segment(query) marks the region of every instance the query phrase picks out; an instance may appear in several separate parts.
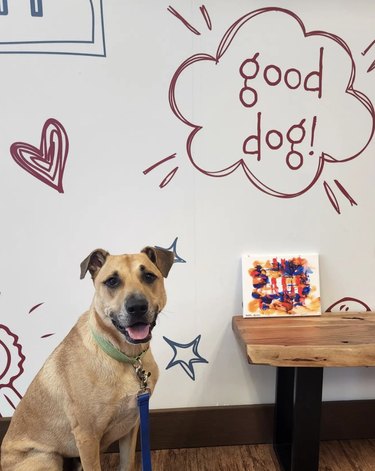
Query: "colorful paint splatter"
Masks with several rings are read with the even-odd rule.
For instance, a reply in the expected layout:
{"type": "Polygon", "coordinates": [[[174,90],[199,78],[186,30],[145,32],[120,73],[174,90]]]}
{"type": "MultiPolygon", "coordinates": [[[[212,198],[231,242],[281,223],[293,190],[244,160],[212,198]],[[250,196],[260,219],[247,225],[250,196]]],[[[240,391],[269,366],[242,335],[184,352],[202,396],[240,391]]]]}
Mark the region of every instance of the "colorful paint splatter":
{"type": "Polygon", "coordinates": [[[260,256],[244,255],[242,259],[243,269],[243,317],[262,316],[301,315],[317,315],[321,314],[319,286],[318,255],[300,256],[291,255],[281,256],[260,256]]]}

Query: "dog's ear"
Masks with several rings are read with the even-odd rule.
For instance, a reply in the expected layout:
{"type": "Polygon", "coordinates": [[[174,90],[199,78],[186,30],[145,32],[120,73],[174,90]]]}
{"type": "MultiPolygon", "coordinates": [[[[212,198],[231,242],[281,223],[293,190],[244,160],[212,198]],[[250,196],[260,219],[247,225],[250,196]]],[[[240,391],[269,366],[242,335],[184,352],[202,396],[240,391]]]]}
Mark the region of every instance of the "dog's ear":
{"type": "Polygon", "coordinates": [[[141,252],[146,254],[151,261],[155,264],[165,279],[167,277],[169,272],[174,262],[174,253],[165,249],[147,246],[141,252]]]}
{"type": "Polygon", "coordinates": [[[104,264],[109,253],[102,249],[97,249],[90,253],[90,255],[85,259],[84,259],[80,265],[81,270],[80,279],[83,279],[88,271],[90,272],[92,279],[94,279],[96,275],[104,264]]]}

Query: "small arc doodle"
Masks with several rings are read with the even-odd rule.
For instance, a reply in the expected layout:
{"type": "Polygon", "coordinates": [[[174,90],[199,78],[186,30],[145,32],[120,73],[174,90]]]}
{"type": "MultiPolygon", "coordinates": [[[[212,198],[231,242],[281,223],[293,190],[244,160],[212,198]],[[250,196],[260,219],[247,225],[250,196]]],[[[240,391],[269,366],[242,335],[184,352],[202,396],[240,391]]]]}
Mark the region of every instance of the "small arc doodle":
{"type": "Polygon", "coordinates": [[[344,297],[333,303],[327,308],[325,312],[330,312],[334,313],[336,308],[338,308],[338,312],[347,312],[351,310],[352,309],[348,306],[353,306],[356,310],[361,311],[365,310],[366,311],[370,312],[371,310],[367,303],[356,298],[346,296],[348,297],[344,297]]]}

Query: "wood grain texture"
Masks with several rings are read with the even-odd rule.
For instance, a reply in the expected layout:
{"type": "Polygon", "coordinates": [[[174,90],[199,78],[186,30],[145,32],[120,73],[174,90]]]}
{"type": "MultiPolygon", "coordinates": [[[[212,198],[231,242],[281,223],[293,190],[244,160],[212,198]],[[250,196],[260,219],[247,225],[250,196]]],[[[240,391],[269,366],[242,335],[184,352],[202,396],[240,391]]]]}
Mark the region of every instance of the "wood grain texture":
{"type": "Polygon", "coordinates": [[[342,367],[375,366],[375,312],[348,312],[344,314],[328,313],[313,317],[273,318],[244,318],[240,316],[233,317],[232,326],[235,334],[246,352],[249,363],[275,366],[320,367],[342,367]]]}
{"type": "MultiPolygon", "coordinates": [[[[152,462],[154,471],[170,471],[174,470],[183,471],[280,471],[271,445],[245,445],[241,446],[229,446],[210,448],[199,448],[152,451],[152,462]]],[[[375,440],[362,440],[360,441],[334,441],[321,443],[319,471],[375,471],[375,440]]],[[[105,455],[102,460],[103,471],[116,471],[119,462],[117,454],[105,455]]],[[[141,471],[140,457],[138,452],[135,471],[141,471]]]]}

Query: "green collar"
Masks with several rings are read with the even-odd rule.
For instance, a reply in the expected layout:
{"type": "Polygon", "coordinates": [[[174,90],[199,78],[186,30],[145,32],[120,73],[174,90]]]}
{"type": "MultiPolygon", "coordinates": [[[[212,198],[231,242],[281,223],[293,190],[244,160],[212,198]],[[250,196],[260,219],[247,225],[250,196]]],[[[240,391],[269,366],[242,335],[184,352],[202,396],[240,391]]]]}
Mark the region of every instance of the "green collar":
{"type": "Polygon", "coordinates": [[[94,330],[92,326],[90,326],[91,332],[95,341],[102,350],[108,355],[112,358],[120,362],[129,363],[133,365],[139,361],[140,361],[144,354],[148,351],[149,347],[145,350],[141,352],[138,356],[134,357],[127,356],[126,354],[122,352],[117,348],[108,340],[99,334],[94,330]]]}

